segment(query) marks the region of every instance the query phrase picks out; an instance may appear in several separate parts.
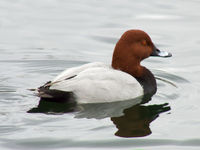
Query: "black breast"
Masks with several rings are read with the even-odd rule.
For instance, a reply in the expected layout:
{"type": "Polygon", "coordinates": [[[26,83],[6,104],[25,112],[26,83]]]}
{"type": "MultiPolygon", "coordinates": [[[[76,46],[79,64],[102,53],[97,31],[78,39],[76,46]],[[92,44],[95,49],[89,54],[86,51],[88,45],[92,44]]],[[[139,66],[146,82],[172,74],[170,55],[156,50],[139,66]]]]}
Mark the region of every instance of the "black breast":
{"type": "Polygon", "coordinates": [[[149,101],[151,97],[155,94],[157,90],[157,86],[156,81],[153,75],[149,70],[144,67],[144,75],[141,77],[136,78],[137,80],[142,86],[144,90],[144,96],[143,101],[145,102],[149,101]]]}

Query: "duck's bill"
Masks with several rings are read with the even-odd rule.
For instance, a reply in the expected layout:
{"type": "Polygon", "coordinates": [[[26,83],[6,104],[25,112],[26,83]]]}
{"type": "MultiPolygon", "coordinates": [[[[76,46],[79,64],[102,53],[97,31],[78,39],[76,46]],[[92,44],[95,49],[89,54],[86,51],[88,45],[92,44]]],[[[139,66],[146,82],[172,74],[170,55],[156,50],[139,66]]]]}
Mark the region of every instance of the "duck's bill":
{"type": "Polygon", "coordinates": [[[170,53],[165,51],[161,51],[154,46],[153,52],[152,52],[151,56],[165,57],[170,57],[173,55],[170,53]]]}

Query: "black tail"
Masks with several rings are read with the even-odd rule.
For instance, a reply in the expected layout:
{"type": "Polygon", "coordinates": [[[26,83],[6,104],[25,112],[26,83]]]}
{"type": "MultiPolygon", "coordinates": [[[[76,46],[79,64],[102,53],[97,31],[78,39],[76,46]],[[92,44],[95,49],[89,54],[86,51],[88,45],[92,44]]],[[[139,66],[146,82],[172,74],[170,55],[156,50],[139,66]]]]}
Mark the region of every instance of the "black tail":
{"type": "Polygon", "coordinates": [[[48,82],[42,86],[38,88],[38,96],[42,99],[40,100],[44,100],[54,102],[73,102],[75,101],[75,97],[73,93],[73,92],[68,91],[70,92],[62,91],[58,90],[50,89],[50,84],[51,82],[50,81],[48,82]]]}

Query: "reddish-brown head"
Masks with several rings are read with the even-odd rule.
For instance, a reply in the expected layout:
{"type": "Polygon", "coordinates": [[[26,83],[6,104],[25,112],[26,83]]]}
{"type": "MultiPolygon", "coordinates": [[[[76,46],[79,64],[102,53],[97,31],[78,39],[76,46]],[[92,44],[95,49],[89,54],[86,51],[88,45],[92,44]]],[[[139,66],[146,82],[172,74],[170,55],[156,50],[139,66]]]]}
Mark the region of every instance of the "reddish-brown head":
{"type": "Polygon", "coordinates": [[[148,35],[148,34],[143,31],[139,30],[129,30],[123,34],[117,43],[114,50],[112,61],[112,67],[116,69],[119,69],[128,73],[136,77],[138,77],[142,75],[142,68],[140,65],[140,61],[148,57],[152,54],[154,47],[155,47],[151,40],[151,39],[148,35]]]}
{"type": "Polygon", "coordinates": [[[143,31],[139,30],[129,30],[123,34],[117,43],[114,50],[112,61],[112,66],[114,69],[118,69],[128,73],[135,77],[141,77],[144,73],[144,67],[140,66],[140,62],[144,59],[150,56],[169,57],[173,56],[171,55],[173,54],[164,51],[160,51],[160,50],[156,48],[148,34],[143,31]]]}

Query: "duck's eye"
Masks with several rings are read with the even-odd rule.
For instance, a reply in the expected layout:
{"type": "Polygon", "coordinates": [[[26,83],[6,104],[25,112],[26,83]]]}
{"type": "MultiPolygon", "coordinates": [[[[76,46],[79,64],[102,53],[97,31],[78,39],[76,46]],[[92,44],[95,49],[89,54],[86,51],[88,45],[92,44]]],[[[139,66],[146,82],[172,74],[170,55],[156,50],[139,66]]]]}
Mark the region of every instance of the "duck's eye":
{"type": "Polygon", "coordinates": [[[143,46],[147,46],[147,41],[146,40],[142,40],[141,43],[143,46]]]}

